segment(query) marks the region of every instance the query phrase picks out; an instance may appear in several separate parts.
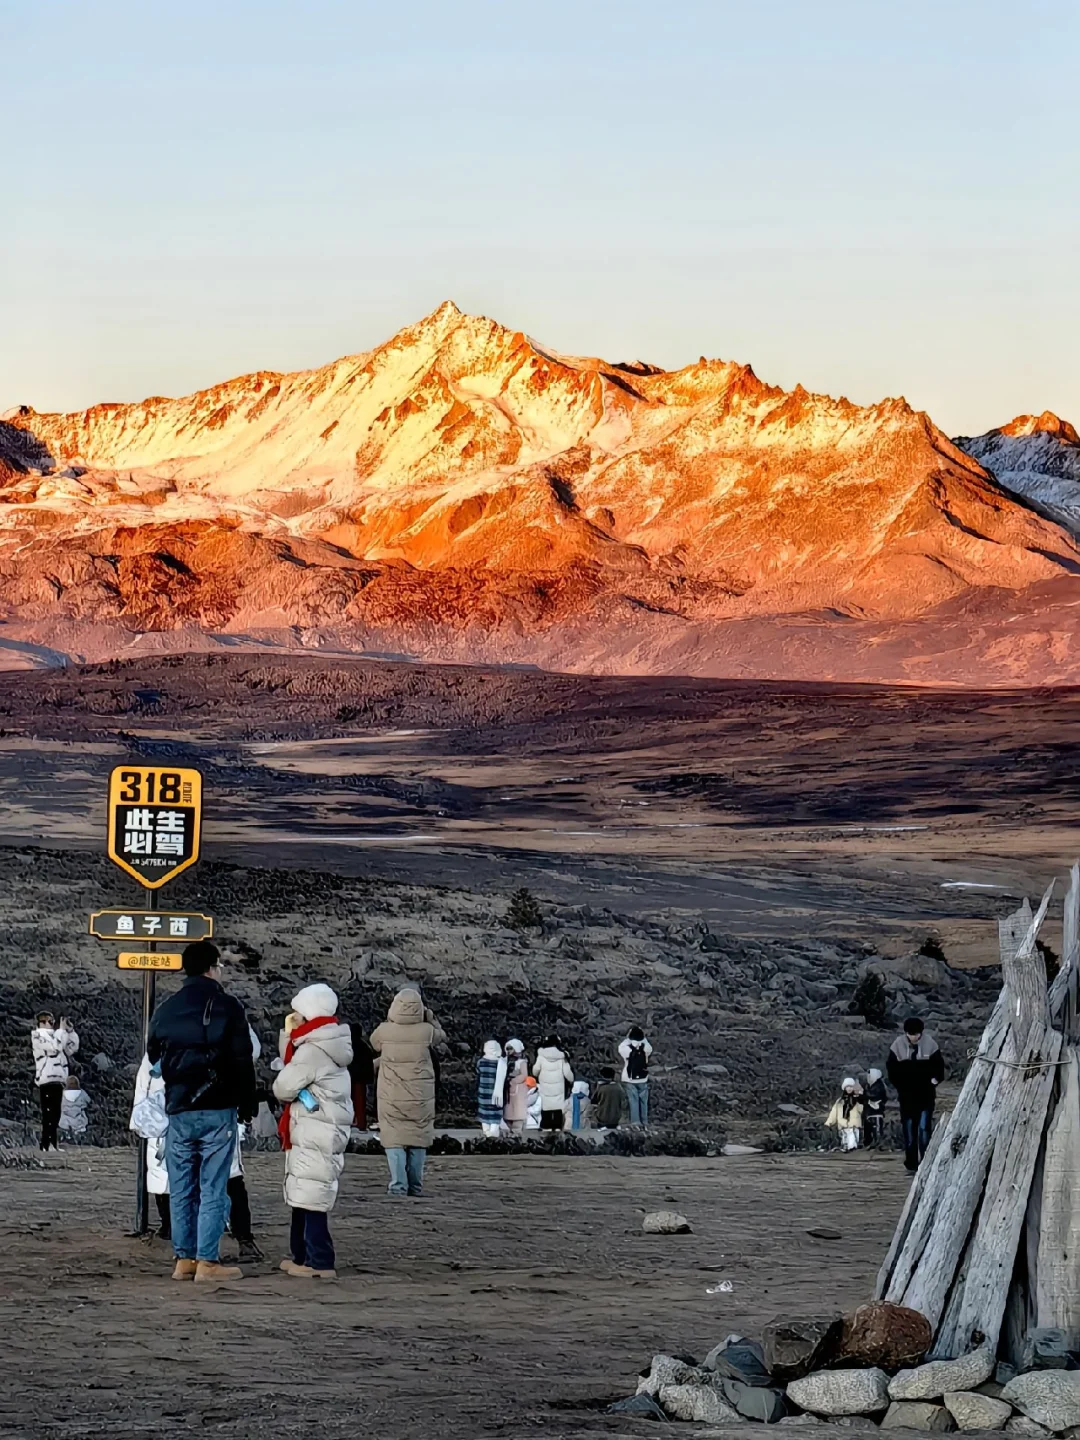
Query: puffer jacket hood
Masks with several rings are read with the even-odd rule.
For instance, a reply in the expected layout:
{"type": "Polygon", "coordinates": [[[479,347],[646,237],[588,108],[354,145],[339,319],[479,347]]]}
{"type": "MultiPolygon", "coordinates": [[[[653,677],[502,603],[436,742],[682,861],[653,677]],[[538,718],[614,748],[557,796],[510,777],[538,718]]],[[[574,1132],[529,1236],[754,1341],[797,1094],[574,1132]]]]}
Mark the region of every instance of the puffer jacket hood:
{"type": "Polygon", "coordinates": [[[503,1049],[496,1040],[489,1040],[484,1044],[483,1059],[497,1061],[501,1059],[503,1055],[503,1049]]]}
{"type": "Polygon", "coordinates": [[[396,1024],[420,1024],[424,1022],[425,1007],[420,993],[414,989],[407,988],[400,991],[393,1000],[388,1012],[388,1020],[396,1024]]]}
{"type": "Polygon", "coordinates": [[[338,998],[333,990],[325,983],[316,983],[302,989],[292,1000],[292,1009],[306,1021],[336,1016],[338,1008],[338,998]]]}
{"type": "MultiPolygon", "coordinates": [[[[293,1056],[275,1078],[273,1088],[276,1098],[289,1103],[289,1133],[292,1148],[285,1152],[285,1200],[290,1207],[328,1213],[335,1203],[353,1118],[351,1078],[348,1071],[353,1055],[350,1026],[337,1021],[292,1039],[293,1056]],[[310,1112],[298,1098],[301,1090],[311,1091],[319,1108],[310,1112]]],[[[309,990],[329,989],[324,986],[312,986],[309,990]]]]}

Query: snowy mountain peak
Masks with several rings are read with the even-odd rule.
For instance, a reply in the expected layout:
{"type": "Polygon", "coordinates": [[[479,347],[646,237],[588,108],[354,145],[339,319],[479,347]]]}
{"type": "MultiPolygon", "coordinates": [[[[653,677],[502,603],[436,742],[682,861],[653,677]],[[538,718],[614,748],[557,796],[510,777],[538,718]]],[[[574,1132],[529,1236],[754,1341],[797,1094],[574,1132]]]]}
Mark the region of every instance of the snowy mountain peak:
{"type": "Polygon", "coordinates": [[[991,472],[1002,486],[1025,499],[1040,513],[1080,536],[1080,437],[1073,425],[1048,410],[1038,415],[1020,415],[1005,425],[977,437],[960,437],[954,443],[991,472]]]}
{"type": "Polygon", "coordinates": [[[1038,415],[1023,415],[1016,417],[1009,423],[1001,427],[1000,434],[1015,437],[1023,437],[1041,433],[1057,436],[1071,444],[1080,444],[1080,436],[1074,426],[1051,411],[1047,410],[1038,415]]]}

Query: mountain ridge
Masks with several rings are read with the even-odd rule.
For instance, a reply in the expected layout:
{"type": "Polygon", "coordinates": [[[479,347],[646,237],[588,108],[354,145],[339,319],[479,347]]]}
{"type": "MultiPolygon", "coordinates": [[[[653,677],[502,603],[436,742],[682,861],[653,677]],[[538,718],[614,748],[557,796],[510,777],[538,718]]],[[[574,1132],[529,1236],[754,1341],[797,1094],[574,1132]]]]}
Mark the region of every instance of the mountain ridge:
{"type": "MultiPolygon", "coordinates": [[[[423,633],[486,636],[482,650],[512,657],[515,640],[563,626],[568,638],[564,665],[574,667],[572,620],[632,628],[633,615],[658,614],[711,631],[726,622],[812,613],[887,623],[913,621],[973,591],[1012,596],[1080,573],[1076,533],[1035,501],[1027,501],[899,396],[865,406],[804,390],[772,387],[739,361],[701,360],[678,370],[568,355],[447,302],[373,349],[300,372],[255,371],[183,397],[103,404],[63,416],[21,407],[0,423],[0,601],[7,624],[80,622],[132,631],[321,631],[400,634],[405,649],[423,633]]],[[[663,668],[662,644],[650,643],[646,665],[663,668]]]]}

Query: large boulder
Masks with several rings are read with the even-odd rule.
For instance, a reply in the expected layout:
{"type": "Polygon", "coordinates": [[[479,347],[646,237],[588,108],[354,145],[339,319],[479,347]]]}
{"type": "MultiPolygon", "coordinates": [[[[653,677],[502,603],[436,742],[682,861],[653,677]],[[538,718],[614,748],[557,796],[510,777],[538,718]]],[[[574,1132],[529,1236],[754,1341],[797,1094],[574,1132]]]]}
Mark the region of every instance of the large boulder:
{"type": "Polygon", "coordinates": [[[775,1423],[785,1416],[787,1409],[783,1393],[779,1390],[724,1376],[719,1379],[719,1385],[725,1399],[744,1418],[765,1423],[775,1423]]]}
{"type": "Polygon", "coordinates": [[[955,1429],[953,1417],[943,1405],[924,1401],[893,1401],[881,1423],[881,1429],[900,1429],[930,1432],[946,1432],[955,1429]]]}
{"type": "Polygon", "coordinates": [[[636,1393],[656,1397],[664,1386],[711,1383],[713,1376],[700,1368],[677,1357],[661,1354],[653,1355],[649,1371],[640,1378],[636,1393]]]}
{"type": "Polygon", "coordinates": [[[718,1374],[749,1385],[768,1386],[772,1384],[772,1377],[765,1361],[762,1347],[756,1342],[742,1339],[734,1340],[729,1339],[716,1346],[706,1357],[703,1363],[704,1368],[718,1374]]]}
{"type": "Polygon", "coordinates": [[[787,1398],[801,1409],[828,1416],[872,1415],[888,1409],[888,1376],[879,1368],[861,1369],[820,1371],[789,1382],[787,1389],[787,1398]]]}
{"type": "Polygon", "coordinates": [[[805,1317],[778,1317],[764,1327],[762,1334],[762,1345],[766,1366],[775,1379],[784,1382],[801,1378],[821,1367],[827,1355],[842,1333],[842,1316],[838,1313],[828,1315],[805,1317]]]}
{"type": "Polygon", "coordinates": [[[843,1329],[829,1363],[846,1368],[875,1366],[892,1371],[917,1365],[932,1343],[932,1328],[926,1317],[916,1310],[887,1302],[873,1302],[859,1307],[843,1320],[843,1329]]]}
{"type": "Polygon", "coordinates": [[[959,1431],[993,1431],[1003,1429],[1012,1413],[1012,1407],[1008,1403],[984,1393],[962,1392],[949,1392],[944,1395],[944,1405],[955,1421],[959,1431]]]}
{"type": "Polygon", "coordinates": [[[1029,1418],[1051,1431],[1059,1432],[1080,1424],[1080,1371],[1049,1369],[1018,1375],[1003,1389],[1002,1399],[1013,1405],[1029,1418]]]}
{"type": "Polygon", "coordinates": [[[1022,1414],[1015,1414],[1007,1421],[1004,1428],[1006,1433],[1026,1437],[1030,1440],[1044,1440],[1052,1435],[1051,1431],[1022,1414]]]}
{"type": "Polygon", "coordinates": [[[685,1216],[678,1212],[670,1211],[657,1211],[645,1215],[642,1225],[643,1232],[651,1234],[677,1234],[692,1233],[692,1228],[685,1216]]]}
{"type": "Polygon", "coordinates": [[[894,1400],[939,1400],[945,1393],[972,1390],[990,1378],[995,1366],[994,1356],[990,1348],[985,1347],[956,1359],[933,1361],[913,1369],[901,1370],[889,1384],[889,1397],[894,1400]]]}
{"type": "Polygon", "coordinates": [[[719,1424],[739,1421],[739,1415],[713,1387],[705,1385],[682,1384],[664,1386],[659,1393],[659,1403],[671,1419],[719,1424]]]}

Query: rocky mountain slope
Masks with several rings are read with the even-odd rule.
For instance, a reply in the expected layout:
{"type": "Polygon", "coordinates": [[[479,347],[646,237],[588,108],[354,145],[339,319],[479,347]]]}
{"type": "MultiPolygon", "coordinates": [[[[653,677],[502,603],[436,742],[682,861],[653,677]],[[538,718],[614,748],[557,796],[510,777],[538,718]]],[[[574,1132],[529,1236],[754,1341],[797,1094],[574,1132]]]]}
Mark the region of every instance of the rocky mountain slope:
{"type": "MultiPolygon", "coordinates": [[[[859,629],[921,622],[870,678],[909,679],[926,674],[926,637],[982,597],[960,643],[928,648],[964,652],[1002,616],[1032,613],[1016,592],[1038,593],[1043,618],[980,647],[989,679],[1067,679],[1079,665],[1046,616],[1080,572],[1080,546],[1056,521],[1026,505],[902,399],[866,406],[763,384],[746,365],[705,360],[678,371],[564,355],[448,303],[375,350],[300,374],[254,373],[184,398],[100,405],[75,415],[40,414],[22,405],[0,422],[0,646],[15,664],[130,653],[131,643],[187,647],[209,633],[249,643],[388,649],[424,657],[529,662],[564,668],[846,677],[846,652],[880,650],[883,636],[859,629]],[[776,619],[811,617],[811,630],[792,648],[776,619]]],[[[955,678],[946,659],[937,678],[955,678]]]]}
{"type": "Polygon", "coordinates": [[[1074,535],[1080,535],[1080,437],[1073,425],[1047,410],[1038,416],[1021,415],[1004,426],[977,437],[960,437],[953,442],[990,471],[1002,486],[1022,497],[1041,513],[1065,527],[1074,535]]]}

